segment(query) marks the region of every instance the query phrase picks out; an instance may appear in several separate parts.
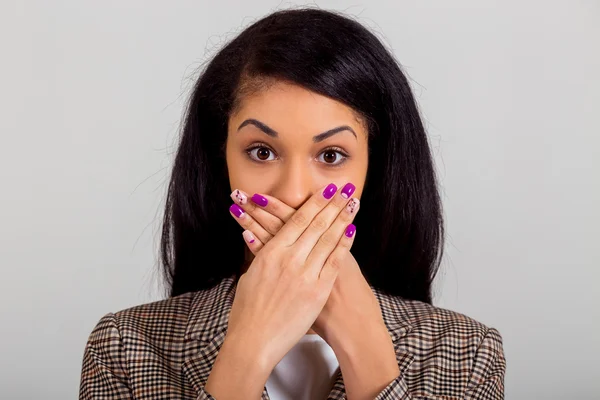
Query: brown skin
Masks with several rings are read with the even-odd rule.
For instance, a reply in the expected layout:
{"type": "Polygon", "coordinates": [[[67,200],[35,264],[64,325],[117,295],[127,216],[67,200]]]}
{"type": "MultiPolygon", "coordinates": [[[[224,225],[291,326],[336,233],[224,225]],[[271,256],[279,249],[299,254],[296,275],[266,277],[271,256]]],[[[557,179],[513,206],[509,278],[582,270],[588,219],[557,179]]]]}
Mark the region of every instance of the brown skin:
{"type": "MultiPolygon", "coordinates": [[[[261,286],[269,285],[272,279],[261,253],[267,251],[271,260],[280,248],[286,248],[284,237],[297,228],[290,220],[296,212],[303,213],[306,206],[323,187],[333,182],[339,189],[331,202],[339,215],[329,223],[340,240],[335,252],[339,271],[332,280],[326,303],[314,315],[319,314],[308,333],[317,333],[333,348],[344,376],[348,398],[353,400],[373,398],[399,374],[395,352],[376,299],[349,250],[352,240],[343,236],[343,229],[352,219],[343,212],[348,202],[340,197],[340,190],[349,181],[357,187],[352,197],[359,198],[364,185],[368,163],[367,131],[365,125],[353,110],[341,103],[289,83],[278,82],[266,89],[244,98],[239,109],[229,120],[226,155],[232,191],[238,189],[248,194],[260,193],[270,200],[266,208],[257,207],[250,201],[242,206],[246,212],[242,218],[236,218],[243,227],[257,236],[255,242],[249,245],[248,260],[263,265],[255,268],[240,292],[239,306],[234,302],[228,335],[214,365],[205,389],[218,399],[258,397],[272,369],[284,354],[282,346],[276,356],[263,358],[258,350],[248,349],[248,332],[243,330],[242,319],[248,325],[260,318],[260,323],[280,327],[272,322],[277,317],[269,297],[278,297],[294,302],[289,292],[296,290],[305,279],[298,274],[295,282],[280,280],[278,285],[272,286],[273,295],[255,294],[261,286]],[[316,144],[313,136],[341,126],[348,126],[352,131],[344,129],[316,144]],[[238,127],[250,118],[269,127],[265,130],[278,132],[275,139],[253,124],[247,124],[238,131],[238,127]],[[264,312],[273,314],[269,320],[263,316],[264,312]],[[257,313],[256,308],[267,309],[262,313],[257,313]],[[288,289],[277,292],[284,285],[288,289]]],[[[295,325],[288,316],[300,314],[284,314],[288,324],[295,325]]],[[[261,352],[272,354],[264,348],[261,352]]],[[[267,327],[269,332],[278,330],[267,327]]]]}

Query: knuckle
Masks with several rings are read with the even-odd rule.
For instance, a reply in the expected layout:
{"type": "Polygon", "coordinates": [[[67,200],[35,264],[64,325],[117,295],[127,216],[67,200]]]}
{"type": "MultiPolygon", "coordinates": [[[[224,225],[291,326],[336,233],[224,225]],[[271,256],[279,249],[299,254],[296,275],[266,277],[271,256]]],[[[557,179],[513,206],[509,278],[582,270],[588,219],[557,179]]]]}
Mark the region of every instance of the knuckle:
{"type": "Polygon", "coordinates": [[[270,232],[273,234],[277,233],[282,227],[283,226],[282,222],[278,221],[273,221],[275,222],[271,222],[268,227],[269,232],[270,232]]]}
{"type": "Polygon", "coordinates": [[[304,213],[300,211],[297,211],[292,217],[291,219],[293,223],[302,228],[306,227],[308,219],[304,213]]]}
{"type": "Polygon", "coordinates": [[[329,263],[332,268],[336,270],[339,270],[342,264],[341,256],[340,258],[339,255],[335,254],[331,254],[333,255],[329,258],[329,263]]]}
{"type": "Polygon", "coordinates": [[[268,206],[271,212],[275,214],[276,214],[281,211],[281,207],[279,203],[275,201],[271,202],[270,201],[268,206]]]}
{"type": "Polygon", "coordinates": [[[242,227],[255,233],[255,230],[257,226],[256,222],[254,219],[246,217],[241,223],[242,227]]]}
{"type": "Polygon", "coordinates": [[[326,220],[323,218],[315,218],[312,223],[312,227],[319,231],[323,231],[327,226],[328,225],[326,220]]]}
{"type": "Polygon", "coordinates": [[[328,232],[327,232],[321,236],[319,240],[320,244],[326,247],[330,247],[336,244],[337,243],[337,239],[332,233],[328,232]]]}

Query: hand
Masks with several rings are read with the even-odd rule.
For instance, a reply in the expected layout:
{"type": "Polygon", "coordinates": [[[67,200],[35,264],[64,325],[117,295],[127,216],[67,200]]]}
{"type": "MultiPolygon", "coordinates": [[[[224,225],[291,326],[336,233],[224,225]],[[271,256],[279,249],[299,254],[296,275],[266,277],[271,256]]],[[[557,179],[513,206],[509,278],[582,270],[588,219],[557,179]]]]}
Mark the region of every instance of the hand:
{"type": "MultiPolygon", "coordinates": [[[[358,264],[349,250],[342,254],[342,266],[326,304],[311,328],[332,346],[343,338],[353,337],[352,332],[364,332],[364,326],[378,327],[380,333],[386,332],[378,302],[362,273],[358,264]]],[[[255,255],[277,234],[279,227],[289,220],[296,210],[275,198],[270,196],[255,194],[249,202],[247,193],[235,189],[231,196],[233,200],[243,208],[245,212],[243,216],[236,219],[241,226],[246,229],[243,234],[250,251],[255,255]]],[[[348,203],[349,211],[355,215],[359,207],[360,203],[358,199],[351,199],[348,203]]]]}
{"type": "MultiPolygon", "coordinates": [[[[373,398],[399,374],[394,347],[382,317],[378,301],[348,247],[341,257],[341,264],[335,283],[326,303],[313,325],[313,330],[323,338],[334,350],[343,373],[349,398],[373,398]]],[[[231,197],[247,211],[237,220],[246,230],[242,233],[251,252],[255,255],[277,234],[279,226],[289,220],[296,210],[271,196],[254,195],[250,203],[246,194],[240,191],[234,191],[231,197]]],[[[359,202],[351,200],[348,205],[353,214],[358,210],[359,202]]]]}
{"type": "MultiPolygon", "coordinates": [[[[282,225],[276,236],[269,240],[254,259],[245,273],[240,277],[230,315],[225,343],[243,343],[245,347],[256,351],[259,363],[268,372],[264,380],[274,367],[308,330],[325,305],[337,276],[340,257],[351,245],[352,239],[343,234],[356,214],[344,210],[348,200],[337,194],[336,185],[330,185],[324,190],[316,193],[282,225]]],[[[233,204],[231,209],[233,216],[245,218],[233,204]]]]}

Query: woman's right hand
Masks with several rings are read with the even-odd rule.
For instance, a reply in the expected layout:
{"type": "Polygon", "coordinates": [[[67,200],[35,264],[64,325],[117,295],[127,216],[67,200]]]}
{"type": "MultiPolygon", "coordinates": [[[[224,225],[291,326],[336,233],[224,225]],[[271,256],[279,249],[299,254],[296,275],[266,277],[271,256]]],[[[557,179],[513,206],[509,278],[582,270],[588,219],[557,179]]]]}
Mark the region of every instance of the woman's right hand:
{"type": "MultiPolygon", "coordinates": [[[[254,259],[246,272],[239,279],[229,319],[228,329],[223,347],[245,353],[240,358],[247,360],[251,358],[255,360],[254,367],[261,370],[258,375],[266,381],[273,368],[310,328],[325,305],[337,276],[339,265],[337,257],[351,245],[351,241],[339,241],[356,214],[347,211],[346,205],[350,200],[343,197],[333,183],[317,192],[300,207],[273,238],[265,245],[254,259]]],[[[236,359],[231,350],[228,357],[236,359]]]]}

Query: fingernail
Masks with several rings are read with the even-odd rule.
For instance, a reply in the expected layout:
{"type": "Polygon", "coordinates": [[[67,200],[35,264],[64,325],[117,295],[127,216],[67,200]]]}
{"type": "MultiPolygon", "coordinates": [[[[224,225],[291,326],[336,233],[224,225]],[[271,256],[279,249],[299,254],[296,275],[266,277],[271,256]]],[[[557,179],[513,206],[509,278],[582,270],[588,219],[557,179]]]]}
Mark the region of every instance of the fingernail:
{"type": "Polygon", "coordinates": [[[244,238],[248,243],[252,243],[255,242],[255,238],[251,231],[245,230],[242,234],[244,238]]]}
{"type": "Polygon", "coordinates": [[[344,187],[341,193],[341,196],[346,199],[350,198],[354,192],[355,190],[355,186],[351,183],[347,183],[344,187]]]}
{"type": "Polygon", "coordinates": [[[263,196],[259,194],[254,194],[251,199],[253,202],[262,207],[263,207],[267,206],[268,202],[268,199],[263,196]]]}
{"type": "Polygon", "coordinates": [[[242,191],[238,189],[237,189],[232,192],[230,196],[235,203],[242,205],[247,204],[247,195],[242,191]]]}
{"type": "Polygon", "coordinates": [[[352,198],[348,203],[346,207],[346,211],[351,214],[353,214],[358,211],[358,210],[360,206],[360,202],[358,199],[354,198],[352,198]]]}
{"type": "Polygon", "coordinates": [[[337,188],[335,184],[331,183],[325,188],[322,194],[327,199],[331,199],[336,192],[337,192],[337,188]]]}
{"type": "Polygon", "coordinates": [[[237,218],[240,218],[244,216],[244,210],[236,204],[232,204],[229,209],[237,218]]]}
{"type": "Polygon", "coordinates": [[[345,234],[348,238],[352,238],[355,233],[356,229],[356,226],[353,224],[349,224],[346,229],[345,234]]]}

